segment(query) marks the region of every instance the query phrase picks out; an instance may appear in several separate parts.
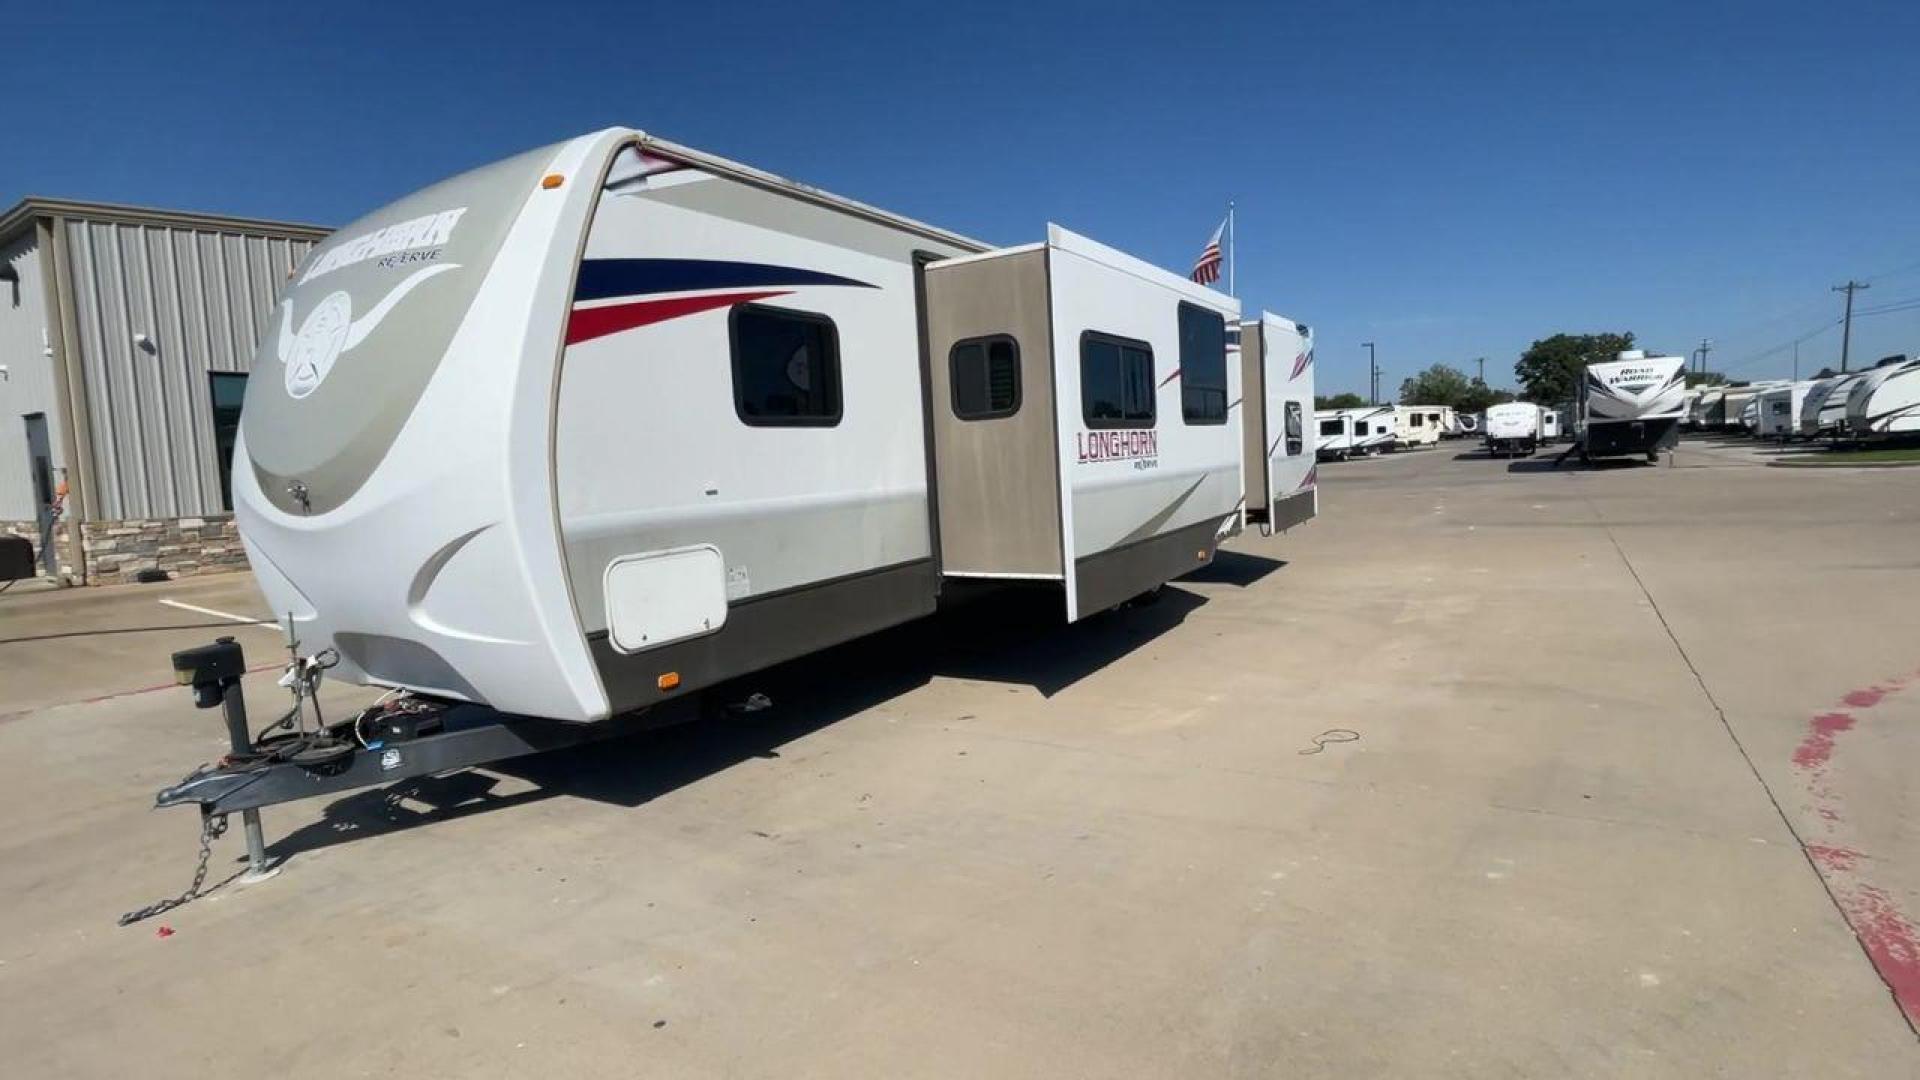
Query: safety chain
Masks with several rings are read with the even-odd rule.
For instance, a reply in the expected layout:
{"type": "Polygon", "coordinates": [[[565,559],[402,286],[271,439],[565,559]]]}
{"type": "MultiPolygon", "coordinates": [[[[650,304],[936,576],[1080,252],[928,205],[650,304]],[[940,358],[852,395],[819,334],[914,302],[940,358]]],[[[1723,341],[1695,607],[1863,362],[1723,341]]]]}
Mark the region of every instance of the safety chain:
{"type": "Polygon", "coordinates": [[[199,844],[198,861],[191,885],[184,893],[174,898],[164,899],[126,913],[119,917],[118,925],[124,927],[172,910],[199,898],[209,867],[213,843],[227,831],[228,823],[227,814],[202,813],[203,822],[199,844]]]}

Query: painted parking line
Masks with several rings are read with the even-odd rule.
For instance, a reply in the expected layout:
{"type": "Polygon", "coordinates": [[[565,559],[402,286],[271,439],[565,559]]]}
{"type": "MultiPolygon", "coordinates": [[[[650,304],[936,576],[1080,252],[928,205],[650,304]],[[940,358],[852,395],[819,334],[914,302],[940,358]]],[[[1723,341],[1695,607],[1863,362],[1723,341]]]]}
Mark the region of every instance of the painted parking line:
{"type": "Polygon", "coordinates": [[[168,598],[162,598],[157,603],[178,609],[271,630],[278,632],[280,628],[276,623],[258,620],[251,617],[218,610],[168,598]]]}

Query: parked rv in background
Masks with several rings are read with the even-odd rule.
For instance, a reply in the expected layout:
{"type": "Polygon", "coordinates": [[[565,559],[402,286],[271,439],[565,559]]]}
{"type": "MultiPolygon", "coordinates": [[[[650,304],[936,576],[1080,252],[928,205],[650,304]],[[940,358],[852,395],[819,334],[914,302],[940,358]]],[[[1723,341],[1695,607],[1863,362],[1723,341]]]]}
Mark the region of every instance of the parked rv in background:
{"type": "Polygon", "coordinates": [[[1355,452],[1354,434],[1355,420],[1352,414],[1344,410],[1328,410],[1314,413],[1317,428],[1316,455],[1319,460],[1348,460],[1355,452]]]}
{"type": "Polygon", "coordinates": [[[1395,421],[1395,411],[1393,406],[1365,406],[1343,410],[1353,417],[1353,447],[1355,453],[1373,455],[1388,452],[1394,449],[1396,444],[1395,421]]]}
{"type": "Polygon", "coordinates": [[[1885,358],[1849,388],[1846,407],[1846,433],[1856,438],[1874,439],[1920,432],[1920,359],[1911,359],[1903,354],[1885,358]]]}
{"type": "Polygon", "coordinates": [[[1659,449],[1671,447],[1677,442],[1681,418],[1684,414],[1685,359],[1677,356],[1647,356],[1643,351],[1622,351],[1615,361],[1588,364],[1579,381],[1573,421],[1575,443],[1583,462],[1603,457],[1644,455],[1650,460],[1657,459],[1659,449]]]}
{"type": "Polygon", "coordinates": [[[1462,437],[1472,436],[1479,432],[1481,425],[1481,415],[1472,413],[1458,413],[1455,418],[1458,435],[1462,437]]]}
{"type": "Polygon", "coordinates": [[[1540,440],[1542,444],[1557,442],[1561,437],[1566,428],[1561,410],[1542,408],[1540,420],[1540,440]]]}
{"type": "Polygon", "coordinates": [[[1800,434],[1808,438],[1835,436],[1843,435],[1846,424],[1848,399],[1853,386],[1873,372],[1869,369],[1819,380],[1810,391],[1802,405],[1800,417],[1800,434]]]}
{"type": "Polygon", "coordinates": [[[1411,448],[1437,444],[1443,433],[1443,415],[1440,407],[1420,405],[1402,405],[1394,407],[1393,413],[1395,441],[1399,446],[1411,448]]]}
{"type": "Polygon", "coordinates": [[[1763,391],[1756,399],[1758,403],[1756,437],[1786,442],[1798,436],[1801,426],[1801,417],[1816,381],[1804,380],[1763,391]]]}
{"type": "Polygon", "coordinates": [[[1529,456],[1536,452],[1541,442],[1543,411],[1539,406],[1525,402],[1511,402],[1490,406],[1484,414],[1484,441],[1492,456],[1529,456]]]}

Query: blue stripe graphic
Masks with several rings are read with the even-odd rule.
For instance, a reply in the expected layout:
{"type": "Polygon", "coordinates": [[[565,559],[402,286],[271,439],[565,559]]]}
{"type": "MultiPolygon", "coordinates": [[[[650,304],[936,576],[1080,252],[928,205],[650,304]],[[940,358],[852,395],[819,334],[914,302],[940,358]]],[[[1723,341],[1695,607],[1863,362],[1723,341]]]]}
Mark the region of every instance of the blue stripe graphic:
{"type": "Polygon", "coordinates": [[[582,262],[574,297],[575,302],[661,293],[714,289],[814,285],[873,287],[867,283],[818,271],[766,264],[711,260],[675,259],[589,259],[582,262]]]}

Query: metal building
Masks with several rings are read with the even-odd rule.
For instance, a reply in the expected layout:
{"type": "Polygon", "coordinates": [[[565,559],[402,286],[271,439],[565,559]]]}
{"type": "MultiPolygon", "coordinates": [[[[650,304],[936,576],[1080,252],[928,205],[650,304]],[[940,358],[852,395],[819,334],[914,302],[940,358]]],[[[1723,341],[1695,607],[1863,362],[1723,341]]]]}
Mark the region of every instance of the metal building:
{"type": "Polygon", "coordinates": [[[0,215],[0,532],[31,538],[40,573],[72,581],[113,582],[156,570],[182,575],[245,564],[232,519],[227,469],[252,352],[292,271],[328,230],[315,226],[30,197],[0,215]]]}

